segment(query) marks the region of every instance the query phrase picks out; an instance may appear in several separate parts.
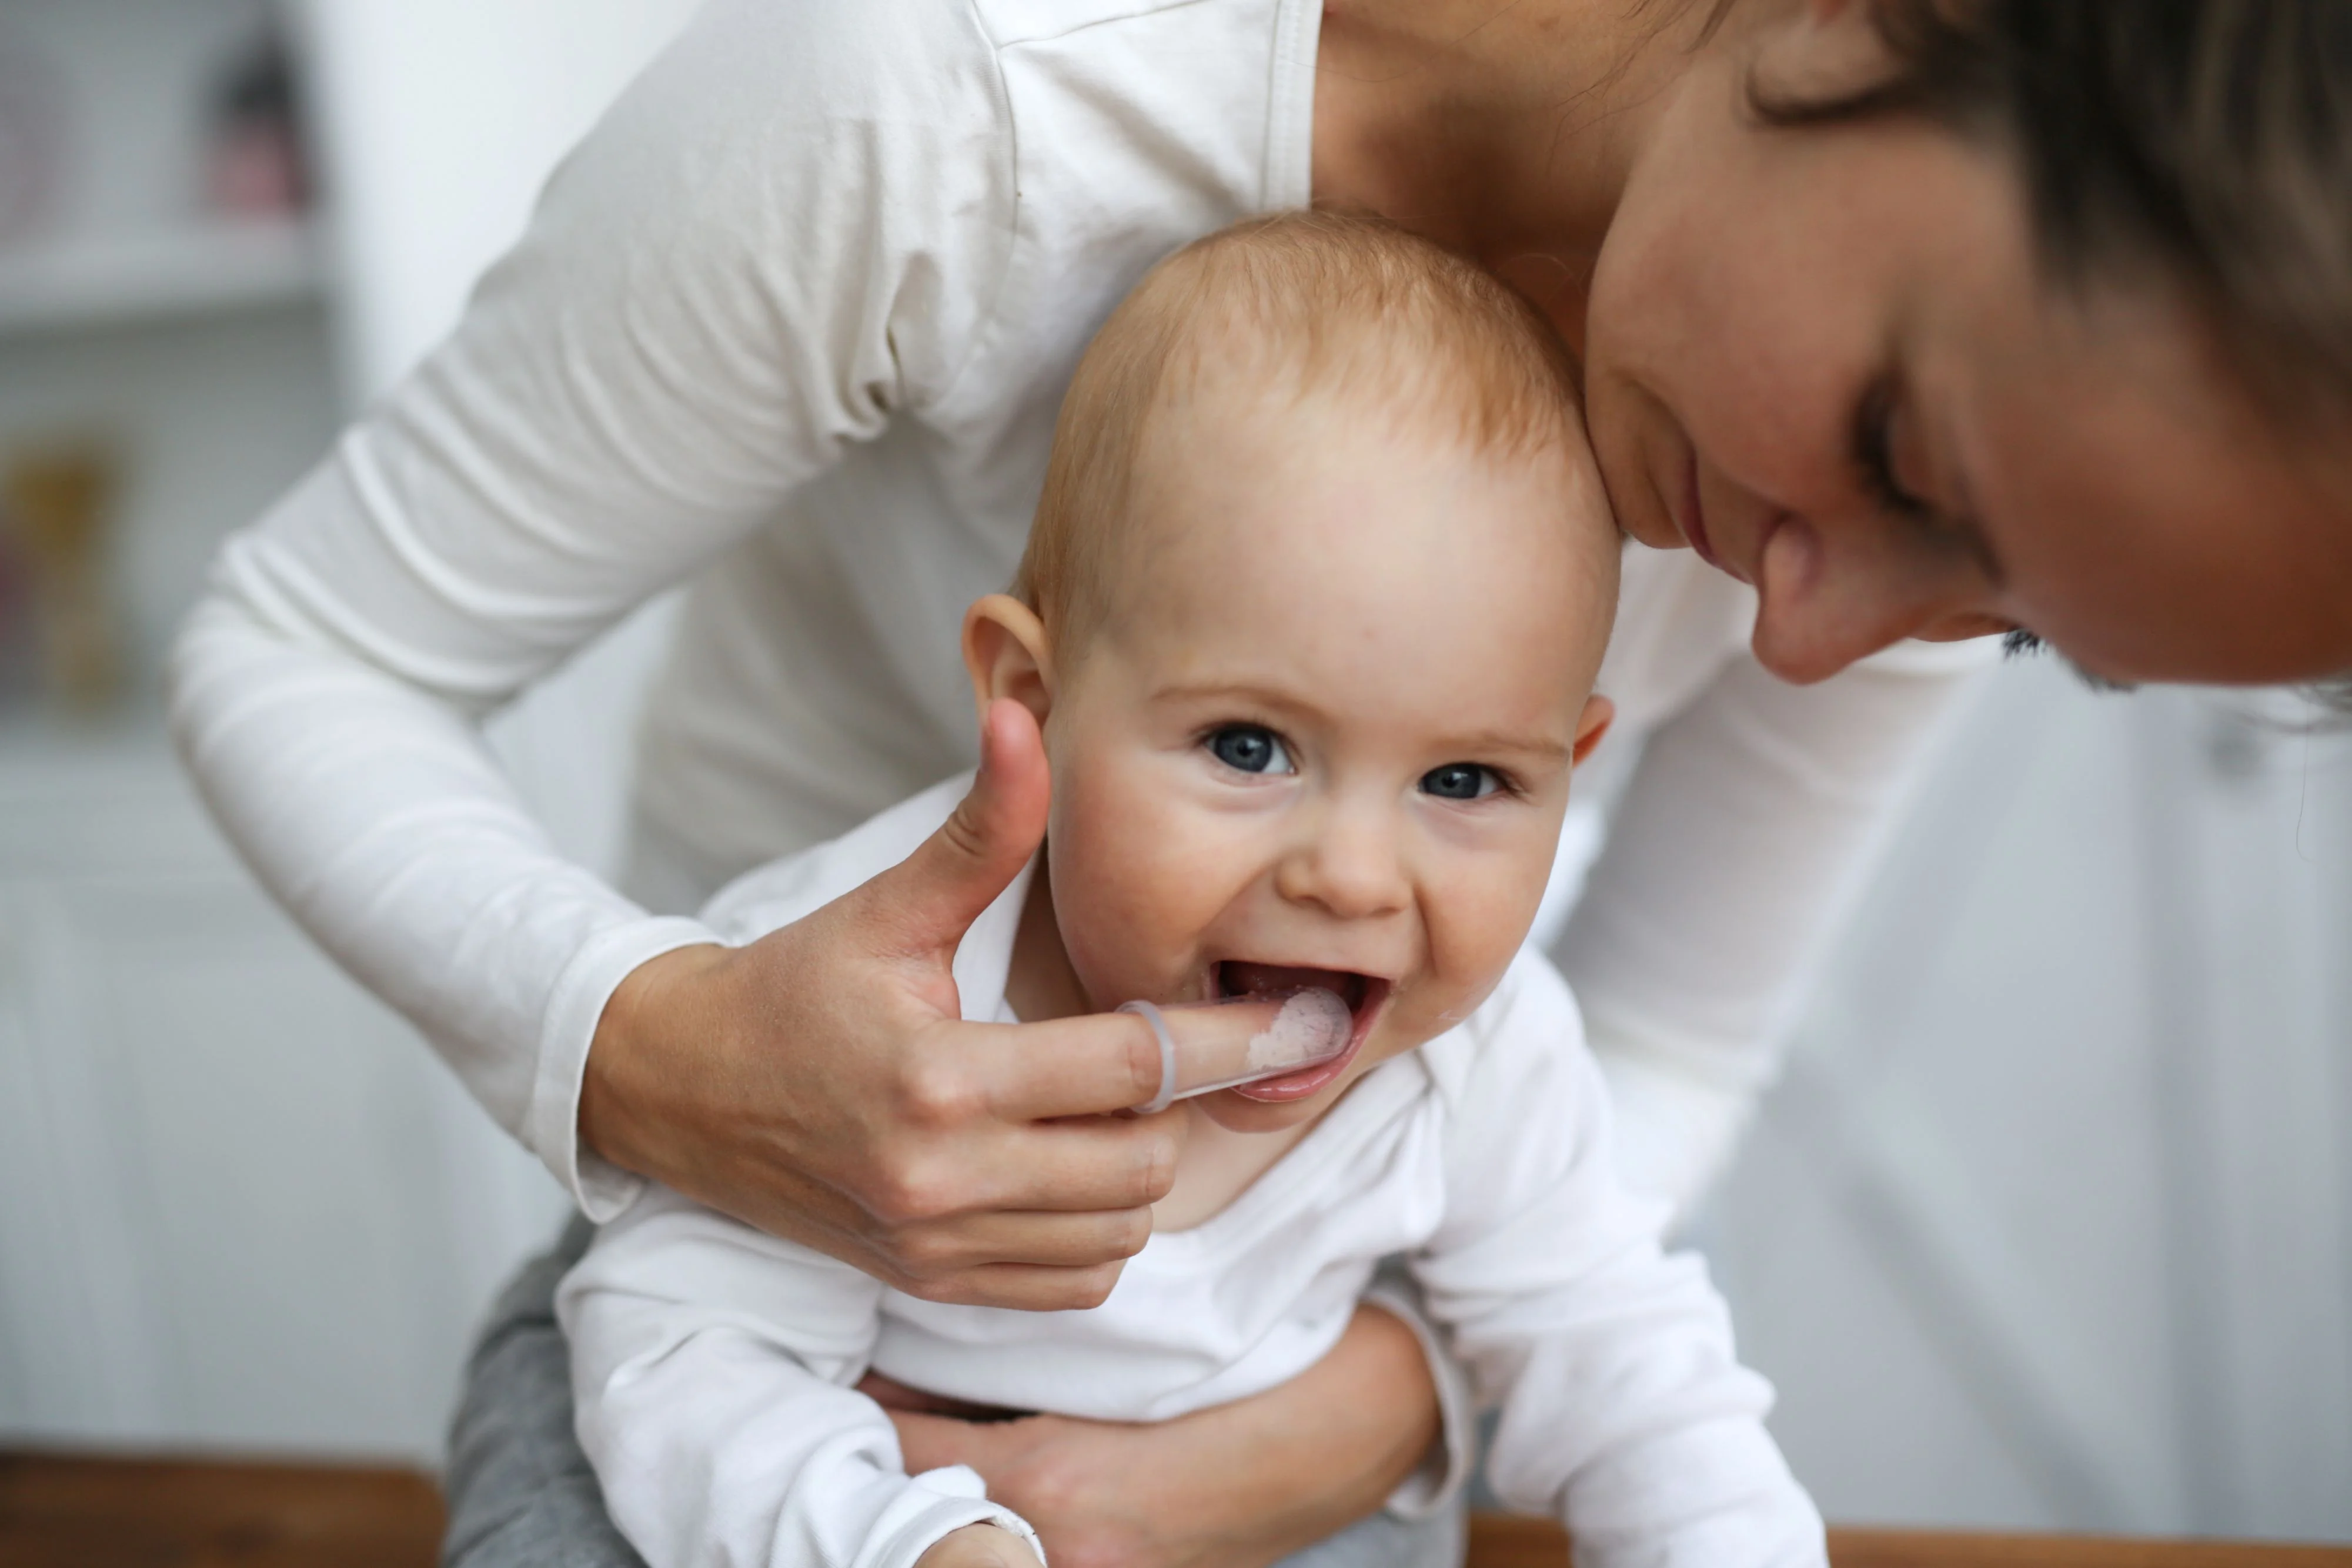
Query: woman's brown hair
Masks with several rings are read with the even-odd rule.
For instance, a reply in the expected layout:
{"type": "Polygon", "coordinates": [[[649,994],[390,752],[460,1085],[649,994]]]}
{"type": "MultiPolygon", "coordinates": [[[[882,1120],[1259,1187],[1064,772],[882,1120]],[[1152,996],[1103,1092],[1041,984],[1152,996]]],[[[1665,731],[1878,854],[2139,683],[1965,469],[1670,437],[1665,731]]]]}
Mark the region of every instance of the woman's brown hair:
{"type": "MultiPolygon", "coordinates": [[[[1769,123],[1794,127],[1895,113],[1921,115],[2003,145],[2016,160],[2030,194],[2037,239],[2053,277],[2068,283],[2125,276],[2178,287],[2210,327],[2223,359],[2288,429],[2340,431],[2352,413],[2352,0],[1868,0],[1895,69],[1859,89],[1815,98],[1796,84],[1752,83],[1752,104],[1769,123]]],[[[2352,715],[2352,674],[2322,687],[2321,700],[2352,715]]]]}

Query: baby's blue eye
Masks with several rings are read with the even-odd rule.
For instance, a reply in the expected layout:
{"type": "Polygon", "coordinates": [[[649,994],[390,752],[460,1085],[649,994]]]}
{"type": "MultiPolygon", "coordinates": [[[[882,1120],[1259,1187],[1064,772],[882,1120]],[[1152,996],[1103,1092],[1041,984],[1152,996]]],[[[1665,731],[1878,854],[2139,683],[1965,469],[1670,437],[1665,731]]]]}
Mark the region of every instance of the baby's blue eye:
{"type": "Polygon", "coordinates": [[[1207,739],[1208,747],[1220,761],[1239,771],[1253,774],[1287,774],[1297,770],[1279,738],[1272,732],[1258,726],[1233,725],[1217,729],[1207,739]]]}
{"type": "Polygon", "coordinates": [[[1424,792],[1444,799],[1460,800],[1476,800],[1495,792],[1502,787],[1500,779],[1492,769],[1478,765],[1458,763],[1446,765],[1432,770],[1423,777],[1420,786],[1424,792]]]}

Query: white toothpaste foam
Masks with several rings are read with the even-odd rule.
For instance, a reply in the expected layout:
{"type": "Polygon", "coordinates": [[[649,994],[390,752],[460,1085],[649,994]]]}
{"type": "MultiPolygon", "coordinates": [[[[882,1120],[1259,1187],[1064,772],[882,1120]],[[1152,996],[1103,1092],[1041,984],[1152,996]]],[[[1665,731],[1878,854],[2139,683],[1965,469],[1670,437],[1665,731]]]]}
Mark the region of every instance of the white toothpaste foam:
{"type": "Polygon", "coordinates": [[[1345,1042],[1353,1021],[1350,1010],[1343,999],[1328,990],[1307,989],[1288,998],[1266,1030],[1254,1037],[1248,1046],[1247,1067],[1253,1072],[1298,1067],[1333,1055],[1345,1042]]]}

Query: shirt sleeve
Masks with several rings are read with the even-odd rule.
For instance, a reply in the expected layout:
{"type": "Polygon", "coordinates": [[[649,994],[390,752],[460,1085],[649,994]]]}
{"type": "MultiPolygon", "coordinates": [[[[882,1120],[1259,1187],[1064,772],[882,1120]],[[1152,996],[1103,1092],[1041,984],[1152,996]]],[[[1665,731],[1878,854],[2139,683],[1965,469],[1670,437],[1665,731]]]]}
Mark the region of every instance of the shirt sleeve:
{"type": "Polygon", "coordinates": [[[1685,1212],[1727,1163],[1759,1096],[1776,1073],[1786,1032],[1842,914],[1860,887],[1912,781],[1992,644],[1902,644],[1813,687],[1783,684],[1743,653],[1650,739],[1613,815],[1607,841],[1555,951],[1585,1016],[1592,1047],[1616,1098],[1621,1166],[1629,1183],[1685,1212]]]}
{"type": "Polygon", "coordinates": [[[1580,1568],[1824,1568],[1822,1521],[1763,1427],[1771,1389],[1736,1361],[1727,1312],[1696,1256],[1666,1256],[1658,1243],[1664,1206],[1628,1195],[1617,1176],[1609,1138],[1609,1098],[1582,1044],[1575,1007],[1559,977],[1542,959],[1524,956],[1472,1027],[1476,1049],[1462,1052],[1449,1089],[1446,1218],[1415,1264],[1431,1313],[1444,1325],[1482,1402],[1500,1408],[1486,1474],[1505,1504],[1559,1519],[1572,1535],[1580,1568]]]}
{"type": "Polygon", "coordinates": [[[709,936],[689,922],[656,920],[554,852],[482,747],[478,722],[642,601],[775,517],[784,496],[898,415],[917,416],[952,384],[1003,270],[1013,227],[1009,130],[992,55],[966,6],[925,0],[791,6],[716,0],[557,172],[521,246],[487,277],[455,336],[258,525],[230,539],[173,657],[173,724],[181,748],[217,820],[262,881],[339,962],[419,1025],[493,1116],[533,1150],[598,1218],[626,1204],[635,1184],[577,1147],[577,1100],[590,1035],[614,985],[651,956],[709,936]]]}
{"type": "Polygon", "coordinates": [[[656,1186],[605,1230],[558,1289],[557,1311],[572,1349],[576,1427],[614,1523],[653,1568],[793,1568],[818,1563],[847,1568],[908,1568],[941,1536],[973,1523],[991,1523],[1019,1534],[1043,1558],[1034,1530],[1018,1516],[987,1500],[983,1482],[965,1466],[906,1476],[894,1428],[881,1407],[852,1386],[866,1369],[877,1335],[881,1286],[847,1265],[750,1229],[656,1186]]]}

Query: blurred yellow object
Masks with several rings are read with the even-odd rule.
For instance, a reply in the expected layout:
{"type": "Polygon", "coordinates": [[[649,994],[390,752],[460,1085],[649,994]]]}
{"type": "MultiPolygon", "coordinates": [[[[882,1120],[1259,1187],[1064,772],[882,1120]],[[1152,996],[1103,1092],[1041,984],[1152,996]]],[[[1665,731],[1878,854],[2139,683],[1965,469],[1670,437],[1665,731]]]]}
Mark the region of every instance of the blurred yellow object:
{"type": "Polygon", "coordinates": [[[9,527],[30,569],[39,637],[41,684],[48,699],[73,712],[91,713],[110,706],[121,694],[123,670],[119,632],[108,588],[107,546],[118,469],[110,455],[100,444],[85,444],[24,453],[8,465],[3,496],[9,527]]]}

